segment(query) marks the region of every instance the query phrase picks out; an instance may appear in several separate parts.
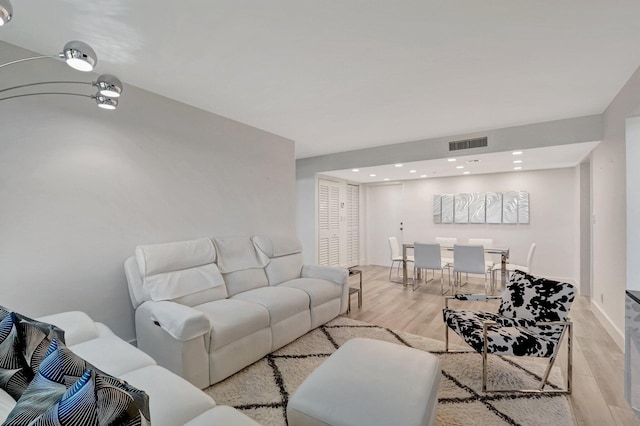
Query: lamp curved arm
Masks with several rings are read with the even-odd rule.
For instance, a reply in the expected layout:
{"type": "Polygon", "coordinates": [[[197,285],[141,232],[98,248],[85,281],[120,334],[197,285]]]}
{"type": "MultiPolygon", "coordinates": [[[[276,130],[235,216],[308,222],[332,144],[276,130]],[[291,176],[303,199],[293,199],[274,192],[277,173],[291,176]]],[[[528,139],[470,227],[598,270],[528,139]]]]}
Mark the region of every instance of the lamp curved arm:
{"type": "Polygon", "coordinates": [[[12,61],[2,64],[0,64],[0,68],[1,68],[19,63],[28,61],[32,60],[43,59],[58,59],[62,57],[59,53],[54,55],[47,55],[30,57],[16,60],[12,61]]]}
{"type": "Polygon", "coordinates": [[[38,93],[33,93],[14,95],[0,98],[0,101],[6,100],[23,97],[42,95],[66,95],[83,97],[92,98],[96,99],[96,95],[89,95],[77,93],[61,92],[36,92],[38,93]]]}
{"type": "Polygon", "coordinates": [[[28,87],[39,85],[52,84],[81,84],[93,86],[95,84],[91,82],[73,81],[48,81],[46,82],[37,82],[19,85],[2,89],[0,89],[0,93],[12,90],[28,87]]]}
{"type": "Polygon", "coordinates": [[[111,110],[115,110],[118,105],[118,100],[100,95],[100,93],[93,95],[88,95],[79,93],[65,92],[37,92],[35,93],[31,93],[8,96],[0,98],[0,102],[1,101],[24,97],[44,95],[63,95],[83,97],[94,99],[98,107],[104,109],[111,110]]]}

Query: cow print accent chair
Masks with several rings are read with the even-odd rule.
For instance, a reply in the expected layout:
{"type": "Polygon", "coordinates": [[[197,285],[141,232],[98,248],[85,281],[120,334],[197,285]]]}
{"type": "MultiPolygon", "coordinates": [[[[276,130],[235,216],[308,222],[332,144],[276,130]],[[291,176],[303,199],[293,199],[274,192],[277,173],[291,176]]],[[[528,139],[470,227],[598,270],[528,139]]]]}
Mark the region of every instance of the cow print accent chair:
{"type": "Polygon", "coordinates": [[[572,359],[572,324],[568,317],[570,308],[575,296],[575,289],[573,285],[532,276],[517,269],[509,279],[502,296],[468,295],[463,294],[447,297],[443,316],[445,324],[445,346],[448,353],[448,333],[449,327],[477,352],[483,355],[483,371],[482,390],[487,393],[487,354],[515,356],[525,356],[549,358],[549,362],[538,388],[534,390],[508,390],[510,391],[571,393],[572,359]],[[568,360],[566,389],[555,389],[544,390],[551,369],[557,357],[564,334],[568,334],[568,360]],[[448,304],[451,299],[462,300],[475,300],[502,299],[497,313],[449,309],[448,304]]]}

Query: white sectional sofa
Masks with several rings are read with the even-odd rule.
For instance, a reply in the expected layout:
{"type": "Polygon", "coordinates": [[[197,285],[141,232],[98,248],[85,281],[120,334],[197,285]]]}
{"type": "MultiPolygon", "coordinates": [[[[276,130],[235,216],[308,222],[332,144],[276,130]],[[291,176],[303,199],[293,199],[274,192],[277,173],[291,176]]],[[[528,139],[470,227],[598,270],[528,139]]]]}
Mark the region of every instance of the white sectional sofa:
{"type": "Polygon", "coordinates": [[[216,383],[346,311],[348,303],[348,273],[346,269],[303,264],[301,244],[296,237],[255,236],[231,238],[206,238],[195,240],[138,246],[133,257],[125,261],[125,270],[135,314],[137,346],[162,365],[200,388],[216,383]]]}
{"type": "MultiPolygon", "coordinates": [[[[104,324],[96,323],[83,312],[66,312],[37,319],[64,329],[66,344],[74,353],[108,374],[118,377],[148,394],[151,421],[154,426],[169,426],[186,425],[190,426],[217,425],[258,426],[256,422],[230,406],[216,406],[215,401],[193,385],[164,368],[157,365],[151,357],[116,336],[104,324]]],[[[3,422],[17,403],[4,390],[0,389],[0,422],[3,422]]]]}

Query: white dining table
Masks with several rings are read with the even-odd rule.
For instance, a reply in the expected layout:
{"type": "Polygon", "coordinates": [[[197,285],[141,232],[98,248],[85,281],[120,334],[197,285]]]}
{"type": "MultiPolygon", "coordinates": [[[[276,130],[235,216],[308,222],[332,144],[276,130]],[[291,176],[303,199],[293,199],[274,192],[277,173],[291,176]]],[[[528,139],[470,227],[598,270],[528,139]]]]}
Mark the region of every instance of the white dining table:
{"type": "MultiPolygon", "coordinates": [[[[504,289],[507,280],[506,267],[509,257],[509,247],[484,247],[484,252],[487,254],[500,254],[501,258],[501,281],[504,289]]],[[[402,282],[403,286],[407,286],[407,250],[415,248],[413,243],[402,244],[403,277],[402,282]]],[[[453,251],[453,247],[441,246],[442,249],[450,251],[453,251]]]]}

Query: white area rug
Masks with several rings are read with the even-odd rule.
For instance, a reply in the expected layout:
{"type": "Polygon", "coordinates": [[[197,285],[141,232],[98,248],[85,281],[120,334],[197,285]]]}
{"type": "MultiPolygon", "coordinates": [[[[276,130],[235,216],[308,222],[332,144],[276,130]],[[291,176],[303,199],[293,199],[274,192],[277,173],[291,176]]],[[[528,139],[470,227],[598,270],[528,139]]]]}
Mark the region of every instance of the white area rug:
{"type": "MultiPolygon", "coordinates": [[[[440,358],[443,376],[438,395],[437,425],[574,425],[567,396],[511,393],[485,394],[481,392],[482,358],[477,353],[444,353],[444,342],[392,330],[347,318],[339,317],[326,325],[314,330],[274,353],[269,355],[227,379],[204,390],[219,404],[234,406],[265,426],[286,425],[286,407],[288,399],[309,374],[343,343],[354,337],[364,337],[388,341],[421,349],[435,354],[440,358]]],[[[544,365],[535,359],[491,356],[489,364],[489,388],[535,388],[544,369],[544,365]]],[[[563,383],[559,368],[554,367],[550,382],[559,386],[563,383]]]]}

